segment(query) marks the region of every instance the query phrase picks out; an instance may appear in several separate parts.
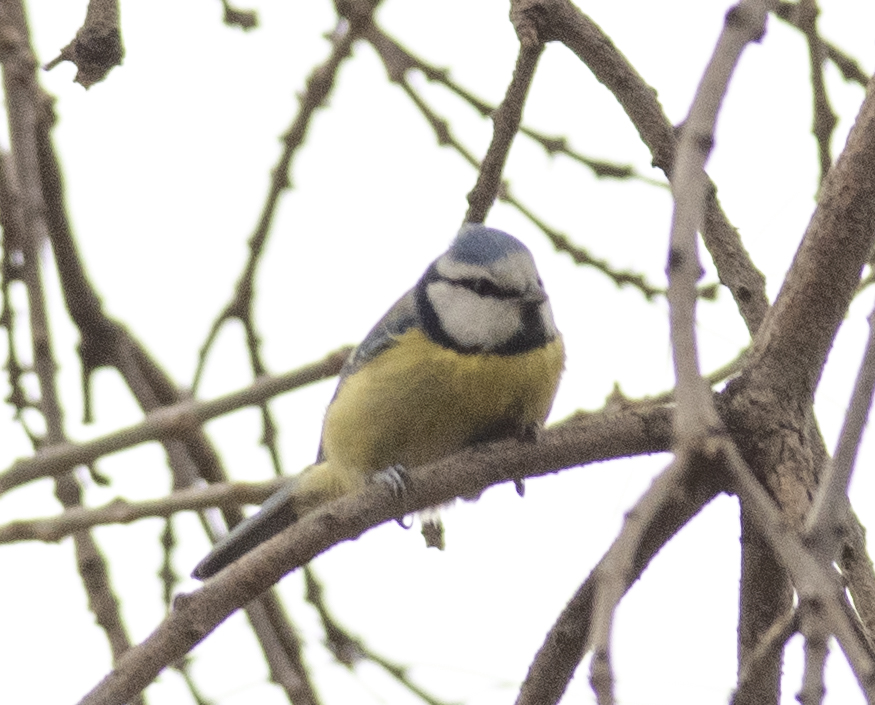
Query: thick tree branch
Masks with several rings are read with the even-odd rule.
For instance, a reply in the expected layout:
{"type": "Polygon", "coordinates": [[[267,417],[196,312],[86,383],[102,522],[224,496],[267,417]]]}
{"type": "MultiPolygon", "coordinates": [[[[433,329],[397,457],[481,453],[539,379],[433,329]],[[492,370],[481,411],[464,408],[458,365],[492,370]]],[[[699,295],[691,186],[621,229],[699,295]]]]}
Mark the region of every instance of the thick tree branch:
{"type": "Polygon", "coordinates": [[[81,705],[121,705],[151,682],[164,667],[181,657],[230,614],[278,581],[281,577],[337,543],[356,538],[368,529],[407,513],[444,503],[458,496],[477,496],[487,487],[521,477],[543,475],[599,459],[666,450],[670,443],[671,410],[657,405],[607,414],[582,414],[544,432],[535,444],[510,440],[476,446],[436,463],[409,470],[408,488],[403,500],[393,496],[384,486],[375,483],[359,494],[345,496],[306,516],[286,530],[253,550],[205,583],[201,589],[177,599],[174,610],[145,642],[131,650],[131,656],[118,664],[118,668],[81,701],[81,705]]]}
{"type": "Polygon", "coordinates": [[[790,403],[809,403],[819,380],[827,355],[859,282],[861,272],[875,239],[875,171],[871,167],[875,158],[875,94],[870,90],[863,103],[845,148],[823,183],[818,204],[775,303],[751,350],[749,374],[745,376],[749,384],[762,385],[764,389],[790,403]]]}

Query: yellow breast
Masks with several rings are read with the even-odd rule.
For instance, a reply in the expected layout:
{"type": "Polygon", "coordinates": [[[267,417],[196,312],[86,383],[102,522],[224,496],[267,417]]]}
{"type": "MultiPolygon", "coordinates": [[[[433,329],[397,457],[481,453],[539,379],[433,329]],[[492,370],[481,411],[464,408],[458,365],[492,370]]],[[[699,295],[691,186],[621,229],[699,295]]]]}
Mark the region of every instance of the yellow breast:
{"type": "Polygon", "coordinates": [[[449,455],[474,442],[511,434],[521,427],[543,423],[553,402],[564,361],[564,348],[559,337],[542,348],[518,355],[462,354],[434,343],[422,331],[414,329],[401,334],[394,345],[345,379],[326,414],[323,430],[322,446],[326,462],[331,465],[335,475],[342,470],[350,481],[355,474],[362,478],[396,464],[412,467],[449,455]]]}

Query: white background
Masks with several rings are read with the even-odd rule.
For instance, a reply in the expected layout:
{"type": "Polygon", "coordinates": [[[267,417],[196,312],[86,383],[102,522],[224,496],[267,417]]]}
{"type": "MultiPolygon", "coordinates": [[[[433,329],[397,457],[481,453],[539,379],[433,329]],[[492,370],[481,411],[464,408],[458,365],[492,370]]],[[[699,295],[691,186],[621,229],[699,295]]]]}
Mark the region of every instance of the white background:
{"type": "MultiPolygon", "coordinates": [[[[331,3],[248,2],[259,10],[260,28],[247,34],[223,25],[218,1],[122,3],[125,62],[88,92],[72,82],[74,68],[65,63],[40,78],[58,101],[57,147],[66,173],[68,201],[82,256],[109,313],[126,323],[180,385],[188,385],[210,323],[231,295],[281,147],[278,137],[290,123],[307,73],[327,56],[334,15],[331,3]]],[[[337,617],[376,650],[411,668],[411,677],[441,698],[476,705],[511,702],[533,655],[564,604],[614,538],[627,511],[668,458],[654,457],[584,467],[528,483],[524,501],[505,485],[447,512],[447,551],[426,551],[418,532],[384,526],[314,561],[337,617]]],[[[462,219],[476,174],[457,154],[437,147],[429,127],[367,46],[359,43],[293,165],[294,189],[283,197],[258,279],[257,316],[269,368],[278,373],[315,360],[338,345],[356,342],[448,243],[462,219]]],[[[622,704],[726,702],[734,683],[739,549],[736,501],[720,496],[659,555],[619,608],[614,641],[618,699],[622,704]]],[[[817,177],[806,44],[802,34],[773,18],[763,43],[747,49],[728,94],[709,167],[728,217],[738,228],[774,299],[814,205],[817,177]]],[[[487,222],[516,234],[533,250],[567,341],[569,363],[551,418],[600,407],[616,382],[631,397],[660,393],[672,385],[665,303],[616,286],[595,270],[575,266],[515,211],[499,203],[487,222]]],[[[0,703],[74,703],[106,673],[111,663],[104,635],[92,621],[68,539],[57,545],[17,544],[0,547],[0,703]]],[[[596,180],[588,171],[519,137],[506,170],[514,193],[541,217],[596,255],[662,284],[671,209],[669,191],[643,183],[596,180]]],[[[683,120],[730,3],[713,0],[592,0],[584,7],[653,87],[673,124],[683,120]]],[[[505,1],[482,0],[386,0],[377,17],[386,31],[483,98],[497,104],[509,79],[518,48],[505,1]]],[[[660,178],[619,105],[570,52],[558,45],[546,48],[524,120],[593,157],[633,164],[645,175],[660,178]]],[[[162,618],[159,536],[161,520],[97,529],[132,638],[141,642],[162,618]]],[[[236,613],[193,652],[192,674],[215,705],[287,702],[268,680],[260,651],[243,617],[236,613]]],[[[51,264],[46,272],[69,436],[84,440],[137,421],[141,415],[114,371],[94,376],[95,425],[82,426],[75,329],[67,322],[51,264]]],[[[417,703],[370,664],[351,672],[332,662],[296,573],[280,583],[291,614],[308,641],[306,655],[325,703],[417,703]]],[[[861,352],[872,291],[857,299],[834,347],[816,400],[828,447],[833,446],[861,352]]],[[[87,487],[87,503],[162,496],[170,487],[162,450],[154,444],[103,459],[98,468],[112,479],[110,488],[87,487]]],[[[293,471],[312,461],[332,381],[275,400],[285,468],[293,471]]],[[[255,411],[245,410],[207,426],[233,478],[257,481],[272,476],[255,411]]],[[[873,70],[875,9],[857,0],[823,0],[820,31],[873,70]]],[[[725,288],[717,301],[700,305],[698,330],[705,371],[730,361],[747,344],[747,334],[725,288]]],[[[85,4],[43,0],[30,4],[31,22],[40,62],[48,61],[70,40],[84,17],[85,4]]],[[[245,386],[250,379],[239,325],[229,324],[211,355],[200,397],[207,398],[245,386]]],[[[414,74],[412,80],[468,147],[483,155],[492,126],[443,89],[414,74]]],[[[0,521],[58,513],[48,479],[0,497],[0,521]]],[[[825,80],[840,119],[832,147],[839,152],[864,94],[828,64],[825,80]]],[[[175,568],[185,577],[209,547],[193,515],[178,517],[175,568]]],[[[865,526],[875,525],[871,443],[865,443],[851,497],[865,526]]],[[[836,646],[828,668],[828,704],[863,702],[836,646]]],[[[0,470],[31,450],[6,406],[0,415],[0,470]]],[[[150,703],[192,703],[178,675],[167,671],[147,691],[150,703]]],[[[790,703],[799,685],[801,646],[796,638],[787,653],[785,701],[790,703]]],[[[593,703],[583,664],[564,701],[593,703]]],[[[24,293],[16,287],[14,300],[23,313],[24,293]]],[[[717,279],[707,260],[705,282],[717,279]]],[[[198,586],[186,578],[179,591],[198,586]]]]}

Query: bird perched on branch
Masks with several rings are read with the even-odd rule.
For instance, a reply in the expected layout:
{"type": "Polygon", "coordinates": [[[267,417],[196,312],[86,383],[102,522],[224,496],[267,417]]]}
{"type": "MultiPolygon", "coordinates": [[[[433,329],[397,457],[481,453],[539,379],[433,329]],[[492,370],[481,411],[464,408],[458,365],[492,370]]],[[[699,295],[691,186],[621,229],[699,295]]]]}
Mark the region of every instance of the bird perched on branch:
{"type": "MultiPolygon", "coordinates": [[[[370,481],[403,482],[403,471],[450,455],[474,443],[512,436],[530,437],[543,425],[553,401],[565,359],[562,339],[555,326],[549,301],[529,250],[519,240],[501,231],[476,224],[464,225],[448,250],[430,265],[415,286],[394,305],[353,352],[341,372],[337,389],[326,411],[317,461],[267,500],[259,512],[236,526],[194,569],[194,578],[206,579],[324,502],[361,489],[370,481]]],[[[424,519],[423,532],[432,545],[442,546],[441,531],[424,519]]],[[[522,493],[522,481],[517,479],[517,489],[522,493]]]]}

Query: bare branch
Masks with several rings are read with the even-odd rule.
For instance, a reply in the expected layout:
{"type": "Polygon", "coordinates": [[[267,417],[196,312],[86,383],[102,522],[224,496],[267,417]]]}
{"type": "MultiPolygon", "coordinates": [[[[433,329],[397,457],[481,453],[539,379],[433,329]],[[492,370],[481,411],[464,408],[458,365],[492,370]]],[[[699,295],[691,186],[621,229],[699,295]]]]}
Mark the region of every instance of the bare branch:
{"type": "Polygon", "coordinates": [[[674,463],[659,475],[626,516],[626,521],[618,537],[563,610],[534,658],[517,699],[516,705],[547,705],[559,702],[574,672],[593,640],[593,622],[596,608],[596,593],[605,575],[618,589],[622,580],[622,595],[636,581],[658,551],[715,496],[718,490],[711,482],[713,474],[701,472],[690,463],[674,463]]]}
{"type": "Polygon", "coordinates": [[[465,217],[465,222],[482,223],[500,191],[502,174],[512,142],[519,128],[525,102],[537,64],[544,47],[537,39],[523,33],[518,30],[520,41],[520,49],[512,80],[508,87],[504,100],[492,116],[494,126],[493,137],[482,163],[476,184],[468,196],[469,207],[465,217]]]}
{"type": "Polygon", "coordinates": [[[813,600],[800,601],[799,608],[801,631],[805,637],[805,663],[802,686],[797,696],[800,705],[821,705],[826,691],[824,683],[824,673],[828,651],[829,632],[824,623],[824,616],[819,603],[813,600]]]}
{"type": "Polygon", "coordinates": [[[393,662],[372,650],[365,642],[349,633],[332,615],[323,597],[323,587],[309,564],[303,567],[306,589],[305,599],[314,607],[318,614],[325,634],[326,644],[338,662],[351,669],[361,660],[367,660],[379,666],[407,690],[429,705],[449,705],[425,691],[410,678],[407,667],[393,662]]]}
{"type": "MultiPolygon", "coordinates": [[[[449,71],[435,66],[409,51],[377,25],[373,24],[366,34],[367,40],[372,43],[386,66],[390,81],[401,83],[406,77],[408,71],[414,69],[421,71],[427,80],[444,86],[467,103],[484,117],[490,117],[496,111],[496,107],[478,97],[450,78],[449,71]]],[[[590,169],[597,178],[632,179],[663,188],[667,186],[665,182],[645,176],[629,165],[619,164],[589,157],[569,147],[566,137],[548,135],[525,125],[521,125],[519,131],[539,144],[551,156],[562,154],[590,169]]]]}
{"type": "MultiPolygon", "coordinates": [[[[869,75],[861,68],[857,62],[831,43],[819,38],[821,51],[825,57],[836,65],[845,80],[855,82],[865,88],[869,81],[869,75]]],[[[789,2],[783,1],[778,3],[776,13],[778,17],[799,29],[804,31],[801,22],[801,4],[797,2],[789,2]]]]}
{"type": "MultiPolygon", "coordinates": [[[[39,163],[38,132],[44,106],[42,92],[36,81],[36,65],[23,5],[17,1],[0,5],[0,53],[13,158],[3,160],[1,178],[6,181],[0,192],[10,200],[1,206],[7,211],[7,222],[15,222],[23,257],[20,275],[27,291],[33,363],[39,385],[39,410],[46,423],[45,437],[37,441],[36,446],[65,442],[64,418],[55,378],[57,365],[55,361],[40,262],[40,250],[47,238],[48,230],[45,215],[45,203],[39,163]]],[[[115,663],[130,646],[130,640],[121,618],[118,601],[110,583],[106,562],[91,534],[87,532],[77,532],[74,538],[77,568],[87,595],[89,607],[105,632],[115,663]]],[[[55,495],[67,510],[81,505],[80,487],[74,476],[67,472],[55,480],[55,495]]]]}
{"type": "Polygon", "coordinates": [[[875,98],[870,92],[864,100],[845,148],[823,183],[818,204],[764,329],[757,337],[751,352],[751,368],[750,383],[760,385],[787,400],[809,401],[819,380],[826,356],[860,279],[860,274],[875,240],[875,172],[871,167],[875,153],[875,98]]]}
{"type": "Polygon", "coordinates": [[[843,528],[847,525],[848,489],[865,425],[869,416],[875,384],[875,309],[869,315],[870,332],[863,361],[860,367],[850,403],[847,409],[835,454],[822,475],[821,482],[806,521],[806,538],[826,560],[834,561],[843,539],[843,528]]]}
{"type": "Polygon", "coordinates": [[[861,686],[870,702],[875,698],[875,651],[852,609],[846,602],[843,587],[835,570],[824,564],[804,546],[797,531],[787,522],[779,508],[746,465],[735,447],[726,442],[721,451],[725,469],[729,472],[734,491],[749,508],[751,520],[789,573],[800,598],[800,602],[809,601],[819,607],[825,625],[837,638],[861,686]]]}
{"type": "Polygon", "coordinates": [[[780,655],[789,639],[798,629],[798,617],[795,609],[785,613],[784,617],[774,621],[758,642],[750,657],[740,664],[738,689],[730,701],[731,705],[736,705],[738,691],[749,692],[752,680],[760,677],[761,672],[769,670],[771,663],[781,661],[780,655]]]}
{"type": "Polygon", "coordinates": [[[260,406],[264,401],[277,395],[338,374],[351,349],[346,347],[331,353],[321,360],[285,374],[258,378],[248,388],[208,401],[185,400],[170,406],[161,407],[149,413],[141,423],[112,433],[97,439],[79,444],[63,443],[47,447],[31,458],[20,460],[0,476],[0,494],[12,488],[41,477],[57,475],[77,465],[88,464],[105,455],[146,442],[176,437],[185,438],[207,421],[247,406],[260,406]]]}
{"type": "MultiPolygon", "coordinates": [[[[313,117],[317,110],[324,105],[334,85],[340,67],[344,60],[349,57],[352,44],[368,24],[360,22],[352,26],[346,18],[339,18],[334,31],[330,36],[332,48],[329,58],[323,63],[314,68],[307,80],[305,90],[299,97],[299,108],[291,124],[282,137],[284,147],[276,166],[272,169],[270,187],[255,229],[248,241],[249,256],[235,287],[232,298],[213,323],[207,338],[201,348],[192,386],[194,390],[198,388],[208,353],[222,326],[227,321],[235,318],[241,321],[250,333],[254,285],[262,255],[271,230],[274,216],[281,197],[286,190],[292,187],[290,174],[293,159],[304,142],[313,117]]],[[[250,360],[259,370],[254,370],[256,375],[264,373],[256,337],[253,332],[247,338],[250,360]]]]}
{"type": "Polygon", "coordinates": [[[824,81],[824,69],[825,51],[817,30],[817,18],[819,10],[816,0],[800,0],[798,11],[798,26],[805,35],[808,44],[811,70],[811,82],[813,98],[813,122],[812,131],[818,143],[821,183],[832,164],[830,142],[837,122],[837,118],[829,102],[824,81]]]}
{"type": "MultiPolygon", "coordinates": [[[[656,97],[656,91],[648,86],[604,32],[569,0],[513,0],[511,14],[516,26],[521,22],[536,30],[541,41],[561,41],[586,64],[598,80],[612,92],[629,117],[653,157],[653,165],[661,169],[672,181],[676,143],[674,130],[664,113],[656,97]]],[[[707,189],[713,194],[709,197],[704,225],[703,238],[716,266],[721,282],[729,288],[751,334],[757,330],[769,307],[763,275],[757,270],[743,246],[736,230],[727,220],[716,199],[716,188],[709,181],[707,189]]]]}
{"type": "Polygon", "coordinates": [[[119,498],[101,507],[94,508],[76,507],[67,510],[59,516],[32,520],[19,520],[0,526],[0,544],[31,540],[53,542],[80,531],[99,525],[130,523],[146,517],[169,517],[178,512],[197,510],[213,507],[238,507],[245,504],[259,504],[289,480],[283,478],[260,483],[217,483],[179,490],[159,499],[133,503],[119,498]]]}
{"type": "Polygon", "coordinates": [[[713,145],[717,116],[731,77],[743,50],[749,42],[759,41],[765,30],[767,7],[765,2],[742,2],[729,10],[712,57],[703,75],[681,133],[672,185],[675,202],[668,262],[671,334],[677,384],[676,393],[678,408],[676,433],[681,444],[698,441],[720,425],[708,388],[699,371],[695,325],[696,282],[701,275],[695,236],[703,221],[708,183],[704,167],[713,145]]]}
{"type": "MultiPolygon", "coordinates": [[[[233,563],[194,592],[177,598],[174,610],[145,642],[134,648],[109,676],[81,701],[81,705],[120,705],[147,686],[162,669],[185,654],[231,613],[279,580],[282,576],[341,541],[354,539],[370,528],[403,514],[440,504],[458,496],[477,496],[487,487],[521,477],[543,475],[599,459],[666,450],[669,445],[670,410],[655,405],[648,410],[642,408],[611,414],[579,415],[542,433],[534,444],[510,440],[476,446],[438,462],[408,471],[410,481],[403,501],[382,486],[376,482],[361,493],[345,496],[301,518],[298,522],[233,563]]],[[[662,518],[659,528],[671,525],[678,512],[662,518]]]]}
{"type": "MultiPolygon", "coordinates": [[[[593,267],[608,276],[617,286],[630,285],[640,290],[648,300],[664,293],[663,289],[653,285],[641,274],[615,269],[606,260],[598,258],[585,249],[573,243],[568,236],[554,229],[511,193],[510,185],[503,181],[498,198],[514,207],[545,234],[558,251],[567,253],[575,263],[593,267]]],[[[383,59],[388,75],[401,86],[431,126],[440,145],[451,147],[478,171],[482,166],[477,159],[459,140],[452,132],[448,123],[433,110],[411,84],[404,72],[397,70],[396,46],[376,25],[372,25],[366,36],[383,59]]]]}

